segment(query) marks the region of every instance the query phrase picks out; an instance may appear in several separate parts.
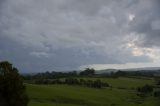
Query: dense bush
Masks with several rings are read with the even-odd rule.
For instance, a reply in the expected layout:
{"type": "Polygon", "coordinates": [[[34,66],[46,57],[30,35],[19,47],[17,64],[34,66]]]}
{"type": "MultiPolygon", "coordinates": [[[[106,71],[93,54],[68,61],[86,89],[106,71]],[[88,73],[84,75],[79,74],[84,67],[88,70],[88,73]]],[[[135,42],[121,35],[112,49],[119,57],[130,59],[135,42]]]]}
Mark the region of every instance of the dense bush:
{"type": "Polygon", "coordinates": [[[139,87],[138,86],[137,91],[142,93],[146,93],[153,92],[153,86],[149,85],[145,85],[141,87],[139,87]]]}

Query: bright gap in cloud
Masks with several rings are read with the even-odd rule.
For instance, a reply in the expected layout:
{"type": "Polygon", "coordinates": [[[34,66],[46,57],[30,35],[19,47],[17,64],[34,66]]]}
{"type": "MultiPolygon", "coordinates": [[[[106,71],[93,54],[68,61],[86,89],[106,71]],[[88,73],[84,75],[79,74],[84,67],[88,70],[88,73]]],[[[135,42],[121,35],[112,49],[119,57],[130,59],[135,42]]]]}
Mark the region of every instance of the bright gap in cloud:
{"type": "Polygon", "coordinates": [[[135,15],[133,14],[129,14],[128,17],[129,21],[133,21],[135,17],[135,15]]]}

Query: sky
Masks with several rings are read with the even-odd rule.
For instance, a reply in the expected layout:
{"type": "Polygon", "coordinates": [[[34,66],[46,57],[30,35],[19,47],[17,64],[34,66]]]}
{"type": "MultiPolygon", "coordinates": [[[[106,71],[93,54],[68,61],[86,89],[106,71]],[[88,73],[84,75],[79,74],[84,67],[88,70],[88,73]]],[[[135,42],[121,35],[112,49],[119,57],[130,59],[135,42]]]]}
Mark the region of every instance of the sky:
{"type": "Polygon", "coordinates": [[[0,0],[0,62],[5,60],[9,61],[22,72],[27,73],[33,72],[52,71],[81,70],[87,67],[91,67],[98,70],[110,68],[122,69],[129,68],[152,67],[160,67],[160,13],[159,15],[160,7],[160,0],[0,0]]]}

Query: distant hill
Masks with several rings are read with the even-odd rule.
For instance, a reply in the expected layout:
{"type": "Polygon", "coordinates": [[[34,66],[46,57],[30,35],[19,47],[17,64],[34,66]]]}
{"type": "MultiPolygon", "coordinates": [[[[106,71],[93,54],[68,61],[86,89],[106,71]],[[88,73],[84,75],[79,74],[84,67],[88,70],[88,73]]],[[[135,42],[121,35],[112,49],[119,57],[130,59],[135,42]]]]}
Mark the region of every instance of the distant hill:
{"type": "Polygon", "coordinates": [[[138,71],[149,72],[160,73],[160,67],[145,67],[143,68],[136,68],[122,69],[111,69],[97,70],[96,73],[99,74],[108,73],[115,72],[119,70],[124,71],[138,71]]]}
{"type": "Polygon", "coordinates": [[[148,71],[155,71],[160,70],[160,67],[145,67],[143,68],[135,68],[125,69],[122,70],[126,71],[143,71],[141,70],[145,71],[143,70],[148,71]]]}

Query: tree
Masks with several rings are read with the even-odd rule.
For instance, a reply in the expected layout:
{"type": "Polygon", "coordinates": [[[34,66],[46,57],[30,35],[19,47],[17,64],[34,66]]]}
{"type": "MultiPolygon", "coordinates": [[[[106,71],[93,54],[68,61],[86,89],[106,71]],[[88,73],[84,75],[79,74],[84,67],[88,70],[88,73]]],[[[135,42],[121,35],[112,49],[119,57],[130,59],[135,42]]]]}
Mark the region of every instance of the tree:
{"type": "Polygon", "coordinates": [[[29,100],[27,95],[26,94],[26,89],[23,83],[22,77],[19,75],[18,70],[17,68],[11,66],[13,65],[11,64],[7,61],[2,61],[4,62],[0,62],[0,106],[27,106],[29,100]]]}
{"type": "Polygon", "coordinates": [[[95,70],[93,68],[89,69],[91,68],[86,68],[84,71],[80,72],[80,75],[85,75],[90,76],[95,74],[95,70]]]}

